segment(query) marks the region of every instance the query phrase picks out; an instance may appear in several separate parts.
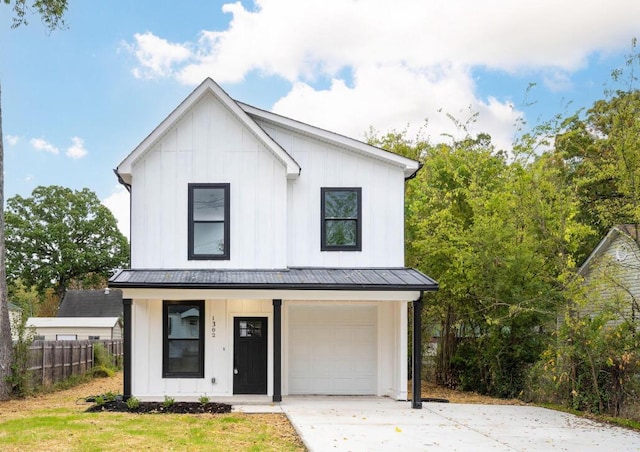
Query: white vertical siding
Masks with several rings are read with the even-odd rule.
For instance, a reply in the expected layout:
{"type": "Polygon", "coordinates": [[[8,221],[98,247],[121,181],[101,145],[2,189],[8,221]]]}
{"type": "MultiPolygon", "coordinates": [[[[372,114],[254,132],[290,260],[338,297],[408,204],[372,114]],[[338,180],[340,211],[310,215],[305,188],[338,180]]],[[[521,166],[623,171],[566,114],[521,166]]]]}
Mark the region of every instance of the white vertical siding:
{"type": "Polygon", "coordinates": [[[288,181],[287,244],[287,260],[289,266],[363,267],[404,266],[404,173],[401,168],[351,151],[333,146],[314,138],[298,134],[270,124],[259,122],[268,134],[283,146],[301,166],[302,172],[300,178],[288,181]],[[343,251],[320,251],[320,191],[321,187],[362,187],[362,252],[343,251]]]}
{"type": "Polygon", "coordinates": [[[132,333],[132,394],[143,400],[163,400],[164,394],[184,400],[196,400],[201,396],[230,396],[232,392],[232,370],[229,366],[229,360],[233,360],[232,340],[228,340],[232,330],[228,323],[227,301],[221,300],[206,300],[204,314],[204,378],[162,378],[163,357],[162,316],[162,300],[134,299],[132,308],[133,326],[132,333]]]}
{"type": "Polygon", "coordinates": [[[206,95],[148,152],[132,165],[132,268],[284,268],[286,264],[286,209],[282,203],[287,197],[286,175],[285,168],[245,126],[211,95],[206,95]],[[231,233],[231,260],[191,261],[187,260],[188,186],[189,182],[206,183],[229,183],[231,195],[230,215],[231,233]]]}

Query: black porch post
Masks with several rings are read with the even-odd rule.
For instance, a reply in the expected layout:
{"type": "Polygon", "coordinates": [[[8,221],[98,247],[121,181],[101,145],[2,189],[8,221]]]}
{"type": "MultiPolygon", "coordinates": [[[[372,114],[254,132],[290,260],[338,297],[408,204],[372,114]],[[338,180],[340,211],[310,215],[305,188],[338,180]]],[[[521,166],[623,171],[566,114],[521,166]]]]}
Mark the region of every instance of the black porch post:
{"type": "Polygon", "coordinates": [[[125,401],[131,397],[131,362],[132,340],[132,299],[123,299],[124,335],[124,347],[123,351],[124,355],[123,364],[123,377],[124,381],[123,398],[125,401]]]}
{"type": "Polygon", "coordinates": [[[421,383],[422,353],[422,323],[421,319],[423,303],[422,300],[422,292],[419,298],[413,302],[413,310],[412,359],[412,408],[417,409],[422,409],[421,383]]]}
{"type": "Polygon", "coordinates": [[[281,314],[282,299],[273,299],[274,331],[273,335],[274,339],[273,386],[273,402],[278,402],[282,401],[281,388],[281,331],[282,329],[281,314]]]}

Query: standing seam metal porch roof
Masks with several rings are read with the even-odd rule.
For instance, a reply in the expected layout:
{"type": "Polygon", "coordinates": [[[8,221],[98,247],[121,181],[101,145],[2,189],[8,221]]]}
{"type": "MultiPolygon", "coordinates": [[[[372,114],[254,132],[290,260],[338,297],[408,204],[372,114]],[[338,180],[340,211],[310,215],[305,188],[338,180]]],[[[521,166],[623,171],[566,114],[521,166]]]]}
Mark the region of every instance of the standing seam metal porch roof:
{"type": "Polygon", "coordinates": [[[115,288],[159,288],[238,289],[259,289],[263,290],[276,289],[299,290],[361,290],[384,291],[438,291],[438,283],[417,270],[409,268],[288,268],[277,270],[257,270],[199,269],[192,270],[176,269],[129,269],[120,271],[109,280],[109,286],[115,288]]]}

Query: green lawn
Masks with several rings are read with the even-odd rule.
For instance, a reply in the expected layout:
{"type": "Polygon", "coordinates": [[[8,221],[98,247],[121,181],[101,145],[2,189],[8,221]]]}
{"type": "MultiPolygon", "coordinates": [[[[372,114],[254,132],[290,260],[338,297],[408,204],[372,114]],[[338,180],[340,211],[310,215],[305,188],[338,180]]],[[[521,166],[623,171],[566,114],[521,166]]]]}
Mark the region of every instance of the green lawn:
{"type": "Polygon", "coordinates": [[[0,451],[112,451],[116,450],[239,451],[305,451],[304,447],[287,418],[281,414],[246,414],[242,413],[189,415],[181,414],[137,414],[110,412],[88,413],[84,411],[91,405],[84,402],[86,396],[116,392],[122,387],[122,373],[110,378],[94,379],[70,389],[38,395],[28,398],[0,402],[0,451]]]}
{"type": "Polygon", "coordinates": [[[30,414],[2,421],[0,425],[0,450],[6,451],[47,450],[90,451],[113,450],[151,450],[228,451],[233,450],[256,451],[272,450],[285,451],[299,451],[305,450],[298,438],[289,429],[288,420],[283,415],[256,415],[235,413],[219,415],[184,415],[150,414],[141,415],[117,413],[79,413],[69,409],[44,409],[30,414]]]}

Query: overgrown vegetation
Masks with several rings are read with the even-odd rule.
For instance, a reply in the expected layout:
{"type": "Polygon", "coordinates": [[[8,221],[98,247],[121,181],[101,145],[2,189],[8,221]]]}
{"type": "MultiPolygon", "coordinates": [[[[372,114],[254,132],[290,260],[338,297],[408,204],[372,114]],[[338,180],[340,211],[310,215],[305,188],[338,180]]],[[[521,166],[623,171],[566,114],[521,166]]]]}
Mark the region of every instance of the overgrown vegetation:
{"type": "Polygon", "coordinates": [[[11,394],[17,397],[24,397],[32,393],[34,388],[32,383],[31,374],[29,370],[29,347],[33,342],[34,333],[26,325],[27,317],[23,315],[17,323],[17,339],[13,345],[13,361],[11,367],[11,376],[7,378],[11,388],[11,394]]]}
{"type": "Polygon", "coordinates": [[[640,225],[640,97],[634,73],[639,57],[633,52],[627,67],[613,72],[614,89],[610,89],[591,109],[564,117],[560,116],[520,136],[509,150],[496,149],[489,135],[468,133],[476,117],[458,123],[462,137],[435,144],[422,135],[410,140],[403,131],[368,137],[371,143],[423,162],[423,169],[406,186],[406,265],[415,267],[438,280],[441,289],[426,301],[423,322],[425,336],[439,343],[430,373],[438,384],[503,397],[519,397],[557,403],[591,412],[636,416],[638,381],[637,303],[629,283],[618,280],[616,292],[585,288],[575,272],[601,238],[616,224],[640,225]],[[635,302],[636,315],[623,315],[635,302]]]}

